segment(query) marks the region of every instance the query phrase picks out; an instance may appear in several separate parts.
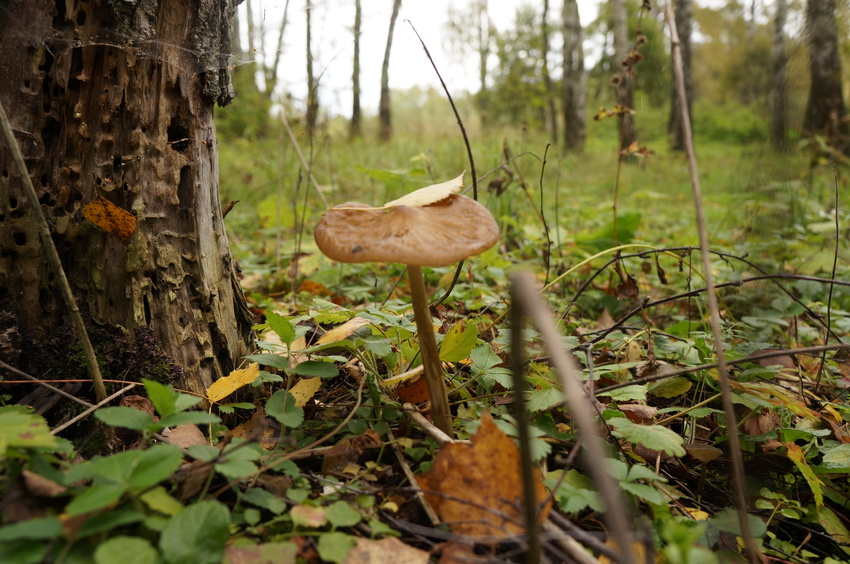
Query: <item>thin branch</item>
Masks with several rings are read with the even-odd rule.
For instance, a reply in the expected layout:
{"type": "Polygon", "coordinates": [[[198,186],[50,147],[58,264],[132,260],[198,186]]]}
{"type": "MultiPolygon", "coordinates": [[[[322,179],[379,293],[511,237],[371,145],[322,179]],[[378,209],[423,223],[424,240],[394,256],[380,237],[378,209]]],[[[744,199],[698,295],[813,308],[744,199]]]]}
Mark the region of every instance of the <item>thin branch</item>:
{"type": "Polygon", "coordinates": [[[107,404],[114,399],[122,395],[134,387],[141,384],[136,382],[131,382],[119,391],[105,398],[101,401],[69,420],[53,429],[51,433],[55,435],[76,422],[83,419],[93,412],[107,404]]]}
{"type": "Polygon", "coordinates": [[[312,168],[304,156],[284,112],[282,111],[280,115],[283,124],[288,134],[302,165],[307,172],[310,180],[325,207],[330,207],[320,186],[316,180],[312,172],[312,168]]]}
{"type": "Polygon", "coordinates": [[[38,227],[40,238],[48,261],[55,276],[67,308],[78,339],[83,350],[94,388],[97,401],[102,401],[106,396],[106,391],[94,350],[85,327],[84,321],[72,292],[50,233],[50,228],[45,217],[21,152],[20,147],[14,135],[4,107],[0,102],[0,126],[3,130],[3,134],[16,166],[38,227]]]}
{"type": "MultiPolygon", "coordinates": [[[[833,161],[834,191],[834,210],[835,240],[833,256],[833,261],[830,278],[834,280],[836,275],[837,266],[840,243],[839,196],[839,183],[837,167],[833,161]]],[[[830,283],[828,294],[826,319],[824,333],[824,343],[828,343],[829,336],[831,325],[833,290],[834,286],[830,283]]],[[[824,370],[826,357],[824,352],[818,371],[816,379],[816,389],[820,384],[821,378],[824,370]]]]}
{"type": "Polygon", "coordinates": [[[748,517],[742,453],[737,428],[737,420],[732,401],[732,393],[726,363],[718,302],[711,267],[711,257],[702,199],[688,105],[680,43],[671,1],[666,4],[665,18],[670,34],[676,88],[679,92],[678,101],[680,106],[681,122],[688,160],[702,259],[712,333],[726,421],[725,420],[732,464],[733,483],[738,513],[738,521],[750,561],[756,564],[764,559],[753,538],[748,517]]]}

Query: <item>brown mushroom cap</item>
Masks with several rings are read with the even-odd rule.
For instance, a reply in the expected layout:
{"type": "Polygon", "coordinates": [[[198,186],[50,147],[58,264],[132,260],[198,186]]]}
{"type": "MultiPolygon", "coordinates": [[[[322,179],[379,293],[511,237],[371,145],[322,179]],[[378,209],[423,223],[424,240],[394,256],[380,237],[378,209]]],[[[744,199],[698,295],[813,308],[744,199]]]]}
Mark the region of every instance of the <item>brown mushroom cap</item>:
{"type": "Polygon", "coordinates": [[[499,227],[487,208],[469,197],[453,194],[441,201],[421,207],[399,206],[387,210],[375,209],[360,203],[345,203],[330,209],[321,218],[315,230],[314,236],[319,249],[332,260],[354,263],[369,262],[394,262],[408,265],[435,267],[448,265],[478,254],[490,248],[498,241],[499,227]]]}

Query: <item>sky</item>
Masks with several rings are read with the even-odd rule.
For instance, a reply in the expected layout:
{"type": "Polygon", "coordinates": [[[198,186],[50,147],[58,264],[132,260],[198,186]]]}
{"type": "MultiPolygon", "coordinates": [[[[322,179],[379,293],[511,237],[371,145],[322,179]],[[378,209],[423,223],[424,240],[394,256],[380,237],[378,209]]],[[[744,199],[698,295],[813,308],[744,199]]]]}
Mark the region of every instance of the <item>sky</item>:
{"type": "MultiPolygon", "coordinates": [[[[394,33],[389,72],[391,89],[405,89],[415,86],[440,88],[439,81],[410,25],[404,20],[409,20],[419,33],[453,95],[476,90],[478,85],[477,63],[474,55],[461,56],[450,51],[445,30],[450,5],[463,7],[470,0],[403,0],[394,33]]],[[[354,0],[313,0],[312,14],[314,71],[320,78],[320,104],[334,114],[349,115],[351,106],[351,82],[353,51],[354,0]]],[[[361,0],[363,14],[361,44],[361,73],[362,105],[365,111],[376,113],[380,92],[381,67],[392,8],[392,0],[361,0]]],[[[306,55],[305,0],[290,0],[279,75],[282,87],[302,104],[306,94],[306,55]]],[[[265,31],[265,51],[273,58],[286,0],[250,0],[254,19],[265,31]]],[[[505,30],[512,23],[516,9],[529,0],[489,0],[489,12],[496,29],[505,30]]],[[[597,0],[578,0],[580,15],[583,26],[596,17],[597,0]]],[[[244,1],[239,7],[242,32],[242,46],[247,49],[246,6],[244,1]]],[[[554,24],[560,19],[560,2],[552,2],[550,21],[554,24]]]]}

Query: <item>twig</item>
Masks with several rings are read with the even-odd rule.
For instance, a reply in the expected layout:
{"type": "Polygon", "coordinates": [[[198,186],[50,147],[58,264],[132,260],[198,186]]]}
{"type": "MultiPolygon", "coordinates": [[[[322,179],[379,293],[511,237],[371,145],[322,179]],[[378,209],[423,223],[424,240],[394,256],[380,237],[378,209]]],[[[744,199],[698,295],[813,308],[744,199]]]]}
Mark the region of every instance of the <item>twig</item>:
{"type": "Polygon", "coordinates": [[[450,443],[461,442],[454,439],[428,420],[426,417],[421,414],[413,404],[405,403],[403,406],[404,413],[416,423],[421,429],[435,440],[442,446],[450,443]]]}
{"type": "MultiPolygon", "coordinates": [[[[397,460],[404,473],[414,490],[418,500],[433,526],[439,526],[440,520],[433,507],[427,499],[409,465],[405,459],[399,445],[394,436],[391,429],[388,429],[388,436],[393,446],[393,450],[397,460]]],[[[414,413],[410,411],[407,413],[414,413]]]]}
{"type": "Polygon", "coordinates": [[[109,396],[61,425],[55,428],[51,432],[54,436],[69,426],[86,417],[95,411],[139,384],[140,383],[132,382],[119,391],[109,396]]]}
{"type": "Polygon", "coordinates": [[[726,363],[718,304],[711,267],[711,258],[706,224],[702,203],[701,189],[698,172],[685,85],[681,48],[671,1],[666,4],[665,18],[670,32],[673,66],[684,138],[690,173],[705,281],[706,282],[708,307],[723,401],[732,465],[732,470],[739,524],[750,561],[756,564],[764,559],[752,535],[747,508],[743,462],[729,378],[726,363]]]}
{"type": "Polygon", "coordinates": [[[22,155],[21,151],[2,103],[0,103],[0,126],[7,144],[17,168],[37,225],[41,241],[50,266],[55,276],[67,308],[78,339],[83,350],[94,388],[97,401],[102,401],[106,396],[106,391],[94,350],[85,327],[85,324],[69,284],[51,236],[49,227],[22,155]]]}
{"type": "MultiPolygon", "coordinates": [[[[833,163],[834,188],[834,207],[835,239],[832,269],[830,278],[835,280],[840,244],[839,197],[839,189],[838,172],[835,163],[833,163]]],[[[830,283],[829,287],[827,305],[826,324],[824,332],[824,344],[828,343],[831,324],[832,304],[834,286],[830,283]]],[[[818,371],[815,383],[815,390],[819,387],[825,365],[826,357],[824,352],[818,371]]]]}
{"type": "Polygon", "coordinates": [[[516,287],[515,297],[518,301],[512,304],[512,308],[520,307],[530,315],[550,351],[551,359],[574,420],[583,437],[584,445],[583,455],[588,468],[596,484],[606,508],[605,517],[623,564],[632,564],[636,562],[630,543],[632,535],[628,519],[629,512],[618,485],[608,472],[604,462],[607,458],[602,441],[596,430],[591,401],[578,378],[578,371],[573,362],[561,344],[561,339],[552,315],[535,288],[535,281],[529,273],[519,272],[512,276],[512,286],[516,287]]]}
{"type": "Polygon", "coordinates": [[[91,407],[94,405],[89,402],[66,392],[46,382],[17,369],[0,360],[0,368],[7,370],[41,386],[46,388],[57,394],[86,407],[91,407]]]}

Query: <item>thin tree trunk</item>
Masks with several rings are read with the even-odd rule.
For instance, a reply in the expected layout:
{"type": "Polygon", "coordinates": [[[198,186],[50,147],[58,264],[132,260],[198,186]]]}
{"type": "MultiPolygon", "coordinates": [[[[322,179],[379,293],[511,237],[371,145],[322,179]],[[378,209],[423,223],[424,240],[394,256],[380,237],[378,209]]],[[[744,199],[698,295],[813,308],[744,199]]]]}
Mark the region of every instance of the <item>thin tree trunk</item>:
{"type": "Polygon", "coordinates": [[[563,73],[561,99],[564,122],[564,148],[568,151],[575,151],[580,152],[583,148],[585,140],[586,120],[585,108],[586,86],[586,79],[582,41],[582,32],[577,4],[576,0],[564,0],[562,11],[563,57],[563,73]]]}
{"type": "Polygon", "coordinates": [[[401,4],[401,0],[393,0],[393,7],[385,51],[382,67],[381,84],[379,107],[380,130],[379,131],[380,139],[387,140],[392,136],[389,82],[389,76],[388,72],[394,28],[397,19],[401,4]]]}
{"type": "Polygon", "coordinates": [[[547,111],[548,109],[546,118],[549,126],[551,143],[557,146],[558,138],[558,118],[555,106],[555,96],[554,89],[549,71],[549,29],[548,22],[549,0],[544,0],[541,26],[542,42],[542,65],[543,79],[546,93],[547,111]]]}
{"type": "Polygon", "coordinates": [[[770,128],[772,145],[776,150],[783,151],[787,150],[786,132],[787,126],[787,91],[786,76],[787,56],[785,50],[785,34],[784,30],[787,16],[787,0],[776,0],[775,4],[774,27],[772,51],[771,102],[771,121],[770,128]]]}
{"type": "Polygon", "coordinates": [[[836,19],[836,0],[807,0],[806,21],[810,63],[811,83],[804,121],[804,130],[810,134],[824,135],[829,144],[850,155],[850,140],[848,140],[848,122],[841,119],[845,114],[842,91],[838,33],[836,19]]]}
{"type": "Polygon", "coordinates": [[[312,9],[311,0],[306,0],[306,46],[307,80],[308,91],[307,98],[306,121],[308,141],[312,141],[316,126],[318,114],[319,101],[318,100],[318,85],[315,80],[314,75],[312,48],[311,23],[311,13],[312,9]]]}
{"type": "Polygon", "coordinates": [[[625,109],[619,115],[619,126],[620,148],[626,150],[636,139],[635,122],[633,114],[629,110],[633,109],[633,101],[634,79],[632,65],[623,66],[623,62],[629,58],[630,48],[628,29],[627,9],[625,0],[610,0],[612,27],[617,77],[616,89],[617,95],[617,103],[625,109]]]}
{"type": "Polygon", "coordinates": [[[271,67],[266,67],[265,72],[265,94],[269,99],[273,94],[277,84],[278,74],[284,46],[284,36],[288,21],[288,14],[289,0],[286,0],[277,41],[273,62],[271,67]]]}
{"type": "MultiPolygon", "coordinates": [[[[689,115],[693,115],[691,111],[693,95],[691,67],[692,0],[674,0],[675,19],[679,37],[682,60],[688,111],[689,115]]],[[[673,80],[671,97],[672,101],[668,129],[671,136],[671,146],[674,151],[685,151],[685,142],[682,124],[681,106],[679,99],[679,93],[675,86],[675,80],[673,80]]],[[[675,71],[671,68],[671,74],[675,71]]]]}
{"type": "Polygon", "coordinates": [[[479,93],[483,93],[486,89],[487,67],[487,60],[490,54],[491,34],[490,32],[491,26],[488,10],[488,0],[478,0],[476,5],[478,13],[476,19],[478,43],[479,71],[479,82],[480,84],[479,93]]]}
{"type": "Polygon", "coordinates": [[[360,99],[361,95],[360,80],[360,43],[362,19],[361,0],[355,0],[354,46],[353,65],[352,81],[353,85],[352,115],[350,125],[350,137],[355,138],[361,136],[361,119],[362,121],[360,99]]]}
{"type": "MultiPolygon", "coordinates": [[[[0,12],[0,102],[12,111],[10,116],[44,212],[49,219],[64,268],[103,364],[103,373],[134,381],[144,377],[167,381],[182,389],[201,394],[214,380],[230,372],[249,348],[252,321],[235,275],[219,202],[217,148],[212,105],[228,103],[234,96],[226,68],[230,47],[229,29],[236,3],[193,0],[162,0],[157,3],[57,3],[51,0],[16,2],[0,12]],[[81,217],[82,208],[100,197],[135,215],[136,229],[125,244],[81,217]],[[117,38],[109,45],[103,37],[117,38]]],[[[82,377],[64,305],[45,261],[33,217],[9,151],[0,145],[0,342],[0,350],[14,353],[4,360],[38,376],[82,377]]]]}

